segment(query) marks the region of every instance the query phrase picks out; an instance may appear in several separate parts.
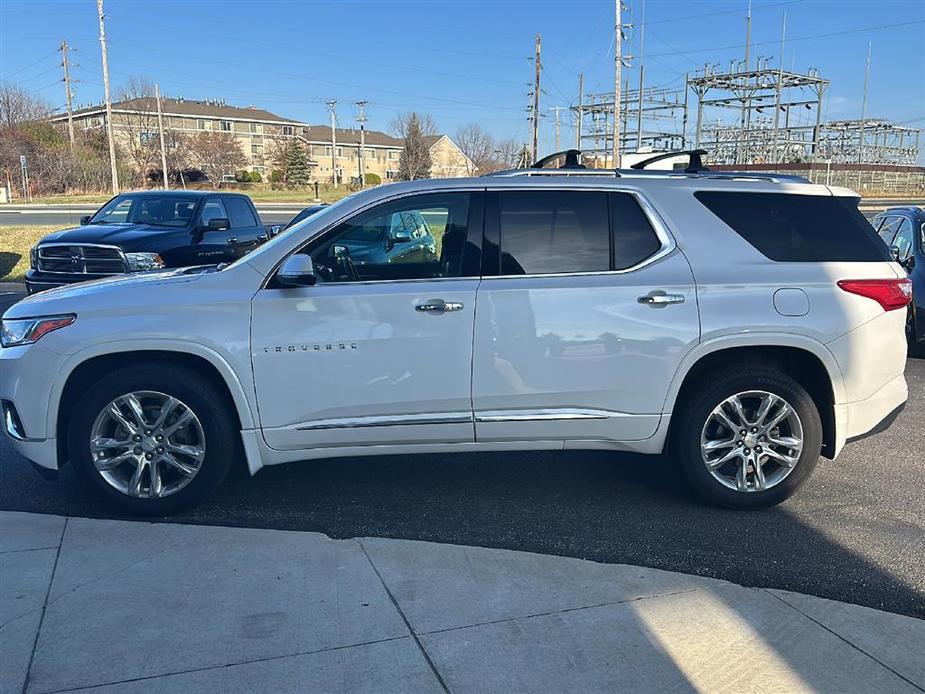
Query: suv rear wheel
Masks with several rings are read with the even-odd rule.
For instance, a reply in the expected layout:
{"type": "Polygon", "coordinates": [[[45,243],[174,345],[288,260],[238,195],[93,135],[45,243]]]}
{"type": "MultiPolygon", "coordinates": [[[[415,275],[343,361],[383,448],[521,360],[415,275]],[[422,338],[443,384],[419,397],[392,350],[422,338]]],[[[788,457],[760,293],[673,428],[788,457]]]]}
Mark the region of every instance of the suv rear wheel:
{"type": "Polygon", "coordinates": [[[821,451],[822,427],[818,410],[811,396],[797,381],[776,369],[754,364],[742,364],[723,371],[713,371],[693,385],[695,394],[688,400],[685,410],[677,414],[681,421],[675,432],[673,453],[688,481],[701,496],[714,503],[731,508],[746,509],[766,508],[781,502],[794,493],[811,474],[821,451]]]}
{"type": "Polygon", "coordinates": [[[136,515],[166,515],[194,506],[210,494],[224,478],[236,453],[237,428],[224,396],[212,382],[190,369],[170,364],[151,364],[125,367],[108,374],[90,387],[76,405],[68,430],[68,444],[71,461],[79,477],[96,495],[121,512],[136,515]]]}

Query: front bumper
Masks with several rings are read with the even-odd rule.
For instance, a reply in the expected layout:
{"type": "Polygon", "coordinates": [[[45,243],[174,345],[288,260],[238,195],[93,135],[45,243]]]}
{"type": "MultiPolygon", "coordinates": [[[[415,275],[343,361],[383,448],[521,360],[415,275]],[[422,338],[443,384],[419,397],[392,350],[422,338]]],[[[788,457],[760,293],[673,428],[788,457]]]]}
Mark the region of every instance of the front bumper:
{"type": "Polygon", "coordinates": [[[14,449],[28,459],[42,467],[54,470],[58,468],[56,435],[54,424],[49,417],[49,404],[52,398],[52,386],[63,365],[63,357],[42,347],[38,344],[0,349],[0,400],[2,404],[3,428],[14,449]]]}
{"type": "Polygon", "coordinates": [[[25,279],[27,294],[31,295],[41,291],[63,286],[68,286],[80,282],[89,281],[106,277],[110,277],[113,275],[66,274],[68,273],[42,273],[31,269],[26,272],[25,279]]]}

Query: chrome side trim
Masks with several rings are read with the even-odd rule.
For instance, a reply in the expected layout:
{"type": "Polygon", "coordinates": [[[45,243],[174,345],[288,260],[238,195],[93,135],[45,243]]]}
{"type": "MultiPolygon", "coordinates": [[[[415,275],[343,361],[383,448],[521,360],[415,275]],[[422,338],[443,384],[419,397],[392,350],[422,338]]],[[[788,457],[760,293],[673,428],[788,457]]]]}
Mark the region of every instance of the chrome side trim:
{"type": "Polygon", "coordinates": [[[400,415],[385,415],[348,418],[338,418],[318,420],[296,426],[295,429],[300,431],[311,430],[362,427],[372,427],[393,426],[468,423],[472,422],[472,414],[468,412],[448,412],[444,413],[400,415]]]}
{"type": "Polygon", "coordinates": [[[578,408],[545,408],[547,409],[524,410],[483,410],[475,413],[475,421],[484,423],[491,422],[530,421],[604,419],[634,416],[626,413],[605,410],[578,408]]]}
{"type": "Polygon", "coordinates": [[[40,442],[45,439],[30,438],[26,436],[25,431],[22,430],[22,426],[12,404],[4,400],[2,403],[2,411],[4,422],[4,427],[7,434],[11,439],[21,442],[40,442]]]}

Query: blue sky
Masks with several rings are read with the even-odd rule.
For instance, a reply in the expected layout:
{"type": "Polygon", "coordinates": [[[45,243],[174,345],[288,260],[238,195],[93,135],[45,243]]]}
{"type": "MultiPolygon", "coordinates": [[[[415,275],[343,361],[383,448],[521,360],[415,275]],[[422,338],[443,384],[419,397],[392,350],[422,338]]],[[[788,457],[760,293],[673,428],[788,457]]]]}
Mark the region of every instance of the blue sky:
{"type": "MultiPolygon", "coordinates": [[[[451,134],[463,123],[479,122],[494,135],[528,140],[527,102],[533,76],[532,52],[535,33],[543,35],[543,109],[576,103],[578,72],[584,72],[586,93],[612,90],[612,48],[613,4],[610,0],[453,2],[430,1],[326,2],[105,0],[113,88],[131,76],[144,75],[160,83],[164,94],[194,98],[215,97],[237,105],[254,104],[294,119],[327,123],[326,99],[338,99],[339,126],[354,126],[357,100],[368,99],[369,128],[387,130],[396,113],[414,109],[432,114],[441,130],[451,134]]],[[[772,56],[772,65],[778,60],[782,15],[787,14],[786,66],[816,67],[831,83],[823,116],[830,119],[859,117],[868,40],[873,44],[868,116],[887,118],[925,129],[925,3],[921,0],[753,0],[752,55],[772,56]],[[863,31],[855,30],[903,23],[907,25],[863,31]]],[[[56,47],[64,38],[74,47],[77,103],[97,102],[103,97],[95,0],[0,0],[0,79],[21,84],[63,108],[64,98],[56,47]]],[[[746,0],[646,0],[646,84],[678,84],[685,74],[710,61],[724,66],[743,54],[746,0]]],[[[626,22],[640,23],[643,0],[626,0],[626,22]]],[[[542,120],[541,150],[552,150],[552,115],[542,120]]],[[[629,29],[627,53],[638,55],[639,29],[629,29]]],[[[572,143],[572,127],[563,123],[562,140],[572,143]]],[[[635,67],[623,71],[633,86],[638,79],[635,67]]]]}

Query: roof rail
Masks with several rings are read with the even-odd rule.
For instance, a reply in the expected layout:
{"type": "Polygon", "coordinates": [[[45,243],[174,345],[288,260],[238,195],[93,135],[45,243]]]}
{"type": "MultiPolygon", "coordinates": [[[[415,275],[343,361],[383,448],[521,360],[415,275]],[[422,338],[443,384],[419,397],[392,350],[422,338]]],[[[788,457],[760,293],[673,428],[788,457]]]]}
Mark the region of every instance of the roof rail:
{"type": "Polygon", "coordinates": [[[530,168],[535,169],[544,169],[548,163],[564,159],[564,163],[555,168],[560,169],[588,169],[581,162],[582,151],[575,149],[568,149],[568,150],[557,152],[542,158],[533,163],[530,168]]]}
{"type": "Polygon", "coordinates": [[[672,158],[683,155],[687,155],[689,159],[688,166],[682,171],[685,173],[698,173],[710,171],[702,162],[702,158],[708,151],[701,149],[694,150],[675,151],[659,154],[636,163],[630,167],[635,170],[643,170],[649,165],[663,160],[672,158]]]}

